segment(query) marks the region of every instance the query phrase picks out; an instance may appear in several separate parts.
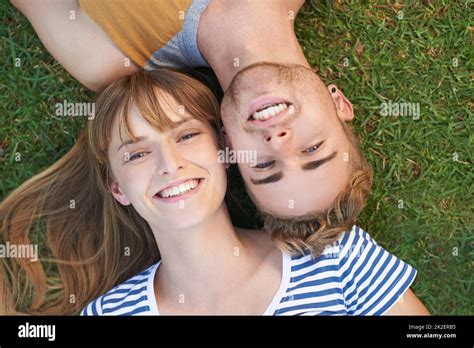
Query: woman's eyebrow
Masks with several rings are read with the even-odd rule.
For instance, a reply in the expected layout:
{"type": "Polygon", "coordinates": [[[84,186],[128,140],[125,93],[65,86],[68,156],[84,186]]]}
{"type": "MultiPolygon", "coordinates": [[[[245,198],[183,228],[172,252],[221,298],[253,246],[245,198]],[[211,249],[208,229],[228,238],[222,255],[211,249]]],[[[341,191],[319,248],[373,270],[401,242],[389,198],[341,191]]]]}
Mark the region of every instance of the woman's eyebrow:
{"type": "MultiPolygon", "coordinates": [[[[137,138],[136,136],[136,141],[129,139],[125,140],[117,149],[118,152],[123,146],[141,142],[142,141],[148,140],[150,138],[147,136],[138,136],[137,138]]],[[[172,129],[174,129],[178,128],[183,125],[194,120],[193,118],[188,118],[174,122],[173,123],[172,129]]]]}
{"type": "Polygon", "coordinates": [[[196,119],[192,118],[187,118],[177,121],[173,122],[172,130],[173,129],[175,129],[189,122],[191,122],[195,120],[197,121],[196,119]]]}
{"type": "Polygon", "coordinates": [[[140,137],[136,137],[136,141],[129,139],[123,142],[117,149],[118,152],[123,146],[124,146],[140,142],[148,139],[148,137],[146,136],[138,136],[140,137]]]}

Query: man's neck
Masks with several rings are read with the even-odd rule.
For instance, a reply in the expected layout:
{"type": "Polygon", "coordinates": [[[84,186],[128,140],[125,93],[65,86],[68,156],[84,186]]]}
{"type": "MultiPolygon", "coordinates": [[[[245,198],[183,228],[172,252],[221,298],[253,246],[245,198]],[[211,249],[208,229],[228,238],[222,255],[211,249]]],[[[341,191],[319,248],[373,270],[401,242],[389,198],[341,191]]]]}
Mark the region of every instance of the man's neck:
{"type": "Polygon", "coordinates": [[[265,61],[272,62],[298,64],[309,67],[294,32],[294,20],[298,8],[294,9],[284,1],[250,1],[246,0],[232,1],[219,1],[213,0],[201,17],[198,33],[198,44],[202,54],[216,74],[224,91],[227,89],[234,76],[242,69],[254,63],[265,61]]]}

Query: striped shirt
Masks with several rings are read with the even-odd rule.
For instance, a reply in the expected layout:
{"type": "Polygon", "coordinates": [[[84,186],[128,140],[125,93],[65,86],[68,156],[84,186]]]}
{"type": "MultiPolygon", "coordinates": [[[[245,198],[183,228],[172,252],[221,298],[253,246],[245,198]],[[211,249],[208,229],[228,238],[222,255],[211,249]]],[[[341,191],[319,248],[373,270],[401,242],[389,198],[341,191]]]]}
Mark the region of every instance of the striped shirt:
{"type": "MultiPolygon", "coordinates": [[[[281,285],[263,315],[382,315],[392,308],[411,285],[416,275],[416,269],[385,250],[375,242],[373,238],[358,226],[354,226],[350,231],[342,233],[336,242],[326,248],[322,254],[315,258],[308,254],[296,256],[282,252],[283,268],[281,285]]],[[[82,310],[81,315],[160,315],[154,293],[154,277],[160,261],[147,269],[115,287],[90,303],[82,310]]]]}

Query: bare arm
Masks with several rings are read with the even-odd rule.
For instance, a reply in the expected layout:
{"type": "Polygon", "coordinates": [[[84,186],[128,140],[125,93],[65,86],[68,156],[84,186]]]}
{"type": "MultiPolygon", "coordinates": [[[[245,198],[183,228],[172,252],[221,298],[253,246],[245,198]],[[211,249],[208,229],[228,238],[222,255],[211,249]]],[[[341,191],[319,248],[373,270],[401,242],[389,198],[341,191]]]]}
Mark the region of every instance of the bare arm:
{"type": "Polygon", "coordinates": [[[130,60],[130,66],[126,66],[126,57],[114,44],[107,35],[80,7],[77,0],[64,0],[60,1],[48,0],[11,0],[12,4],[20,10],[29,20],[43,44],[56,60],[72,75],[87,88],[96,91],[102,89],[117,78],[130,74],[138,68],[130,60]]]}
{"type": "Polygon", "coordinates": [[[423,304],[416,296],[411,289],[408,289],[402,297],[400,301],[398,301],[396,305],[389,310],[385,315],[430,315],[429,311],[426,308],[423,304]]]}

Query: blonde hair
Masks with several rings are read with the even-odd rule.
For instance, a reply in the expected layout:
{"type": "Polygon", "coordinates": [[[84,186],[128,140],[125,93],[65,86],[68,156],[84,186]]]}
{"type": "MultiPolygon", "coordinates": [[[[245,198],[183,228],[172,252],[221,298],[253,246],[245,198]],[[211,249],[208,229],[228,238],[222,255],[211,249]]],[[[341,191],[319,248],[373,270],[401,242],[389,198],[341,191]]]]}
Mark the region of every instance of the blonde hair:
{"type": "Polygon", "coordinates": [[[117,116],[133,138],[128,122],[128,114],[131,107],[135,106],[147,122],[158,130],[163,130],[174,126],[158,102],[158,93],[167,92],[184,108],[186,113],[217,128],[219,117],[219,106],[213,94],[200,82],[180,72],[168,69],[159,69],[152,71],[141,71],[115,81],[101,93],[96,102],[96,115],[94,120],[86,123],[75,144],[67,154],[47,169],[28,180],[10,194],[0,205],[1,241],[16,245],[27,245],[34,243],[40,246],[41,257],[37,263],[25,258],[0,259],[0,314],[77,314],[88,302],[157,261],[160,257],[156,242],[148,224],[131,206],[121,206],[109,192],[110,169],[107,150],[110,142],[112,125],[117,116]]]}

